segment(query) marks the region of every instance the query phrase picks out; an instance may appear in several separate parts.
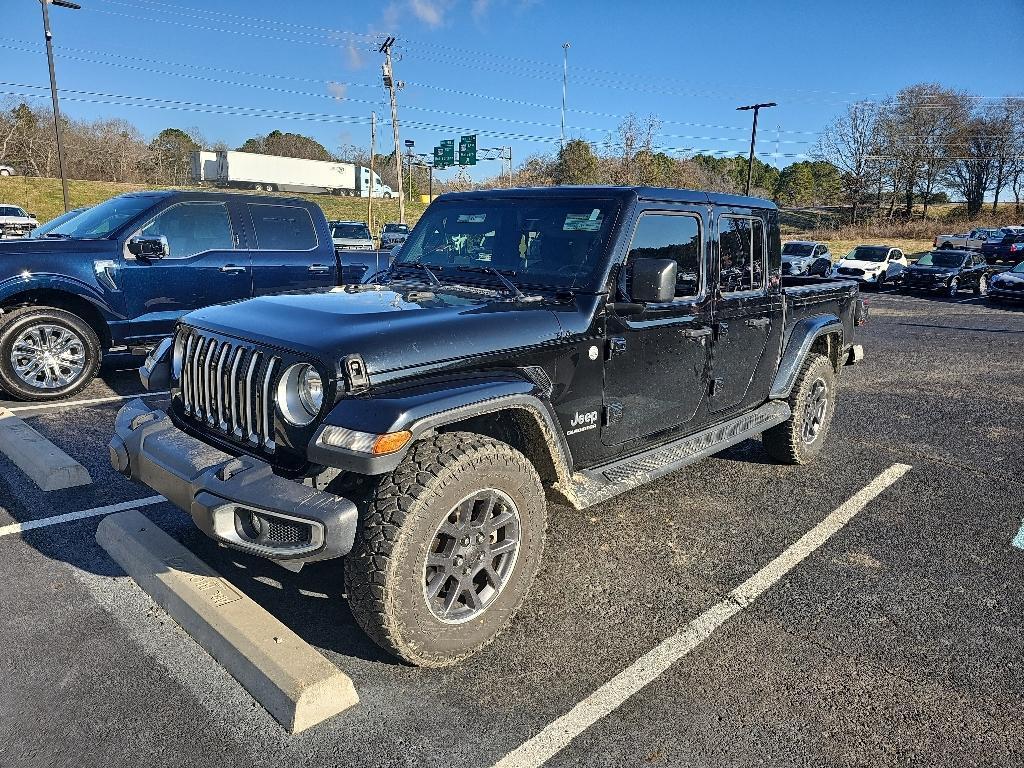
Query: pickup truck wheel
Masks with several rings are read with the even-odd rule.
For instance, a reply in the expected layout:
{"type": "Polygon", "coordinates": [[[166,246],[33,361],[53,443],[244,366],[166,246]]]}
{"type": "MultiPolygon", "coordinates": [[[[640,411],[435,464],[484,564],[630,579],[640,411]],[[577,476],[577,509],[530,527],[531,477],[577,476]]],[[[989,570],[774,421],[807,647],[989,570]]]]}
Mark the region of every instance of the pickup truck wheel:
{"type": "Polygon", "coordinates": [[[417,443],[400,465],[377,485],[361,518],[355,549],[345,560],[345,579],[350,607],[357,622],[378,645],[412,665],[434,667],[452,665],[485,647],[511,620],[527,594],[540,565],[546,529],[546,511],[543,488],[536,470],[523,454],[504,443],[474,433],[446,433],[417,443]]]}
{"type": "Polygon", "coordinates": [[[84,320],[65,310],[42,307],[25,307],[4,315],[0,327],[0,387],[20,399],[37,401],[52,400],[72,395],[82,389],[96,376],[102,356],[100,342],[95,332],[84,320]]]}
{"type": "Polygon", "coordinates": [[[819,354],[809,355],[788,399],[793,413],[788,420],[764,432],[762,438],[765,449],[772,458],[782,463],[793,464],[805,464],[815,459],[820,452],[832,420],[836,401],[837,380],[834,368],[828,358],[819,354]]]}

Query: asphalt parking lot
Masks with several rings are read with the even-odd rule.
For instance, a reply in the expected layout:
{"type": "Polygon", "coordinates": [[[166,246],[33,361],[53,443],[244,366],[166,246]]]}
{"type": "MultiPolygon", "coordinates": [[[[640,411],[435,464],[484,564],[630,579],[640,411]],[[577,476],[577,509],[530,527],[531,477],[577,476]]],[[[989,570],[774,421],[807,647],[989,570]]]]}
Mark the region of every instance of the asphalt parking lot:
{"type": "Polygon", "coordinates": [[[1024,307],[993,305],[965,294],[957,298],[870,294],[872,317],[862,334],[868,362],[844,372],[833,430],[819,463],[801,468],[771,464],[755,440],[585,512],[552,507],[544,567],[522,613],[497,642],[459,667],[437,671],[398,666],[362,636],[345,607],[338,563],[323,563],[293,574],[266,562],[218,549],[167,503],[146,503],[143,512],[245,591],[352,677],[362,700],[357,708],[291,737],[115,565],[93,539],[100,515],[33,528],[31,523],[67,513],[119,507],[152,495],[111,470],[105,447],[115,412],[139,388],[133,371],[111,368],[70,406],[22,409],[22,418],[89,469],[93,485],[44,494],[0,455],[0,669],[0,766],[279,765],[408,765],[491,766],[535,737],[629,666],[710,609],[896,463],[911,467],[764,594],[550,758],[552,766],[947,765],[1024,764],[1024,737],[1018,723],[1024,685],[1024,552],[1010,546],[1024,518],[1024,307]]]}

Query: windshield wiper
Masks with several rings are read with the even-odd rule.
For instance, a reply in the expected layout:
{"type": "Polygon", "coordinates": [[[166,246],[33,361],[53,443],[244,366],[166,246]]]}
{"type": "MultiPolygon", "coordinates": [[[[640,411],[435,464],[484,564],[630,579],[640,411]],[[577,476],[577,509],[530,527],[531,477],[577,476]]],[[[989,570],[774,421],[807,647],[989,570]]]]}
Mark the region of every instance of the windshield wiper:
{"type": "Polygon", "coordinates": [[[70,239],[70,235],[62,233],[50,232],[43,235],[44,238],[53,238],[70,239]]]}
{"type": "Polygon", "coordinates": [[[504,275],[508,275],[514,277],[518,274],[512,270],[500,270],[493,267],[471,266],[460,266],[456,268],[460,271],[495,275],[513,297],[517,299],[526,299],[527,297],[520,289],[504,275]]]}
{"type": "Polygon", "coordinates": [[[423,271],[429,278],[431,284],[439,286],[443,284],[434,272],[428,265],[418,261],[412,261],[408,262],[397,262],[391,266],[391,271],[398,267],[407,267],[423,271]]]}

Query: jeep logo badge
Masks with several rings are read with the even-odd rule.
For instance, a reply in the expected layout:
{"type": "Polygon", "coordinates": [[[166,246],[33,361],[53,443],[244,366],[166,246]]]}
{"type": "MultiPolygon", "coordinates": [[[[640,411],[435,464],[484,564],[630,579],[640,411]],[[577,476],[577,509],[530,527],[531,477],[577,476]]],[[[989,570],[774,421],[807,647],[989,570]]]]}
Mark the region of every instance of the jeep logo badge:
{"type": "Polygon", "coordinates": [[[566,433],[567,436],[573,435],[588,430],[596,428],[598,420],[598,411],[593,411],[583,414],[576,412],[573,418],[570,422],[570,428],[566,433]]]}

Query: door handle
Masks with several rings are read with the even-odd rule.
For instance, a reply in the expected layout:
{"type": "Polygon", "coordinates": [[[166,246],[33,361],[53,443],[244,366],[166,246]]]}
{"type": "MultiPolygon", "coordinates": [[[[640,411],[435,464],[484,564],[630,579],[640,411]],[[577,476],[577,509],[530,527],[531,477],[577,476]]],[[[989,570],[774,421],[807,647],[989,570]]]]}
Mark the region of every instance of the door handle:
{"type": "Polygon", "coordinates": [[[704,327],[698,328],[685,329],[683,332],[683,337],[691,339],[702,339],[712,335],[712,329],[709,327],[704,327]]]}
{"type": "Polygon", "coordinates": [[[757,318],[755,319],[750,319],[746,320],[746,326],[754,328],[763,328],[767,327],[770,323],[770,318],[757,318]]]}
{"type": "Polygon", "coordinates": [[[223,273],[234,274],[246,272],[246,268],[243,266],[228,264],[221,267],[220,270],[223,273]]]}
{"type": "Polygon", "coordinates": [[[309,267],[307,271],[311,273],[326,273],[330,271],[330,267],[320,264],[314,264],[309,267]]]}

